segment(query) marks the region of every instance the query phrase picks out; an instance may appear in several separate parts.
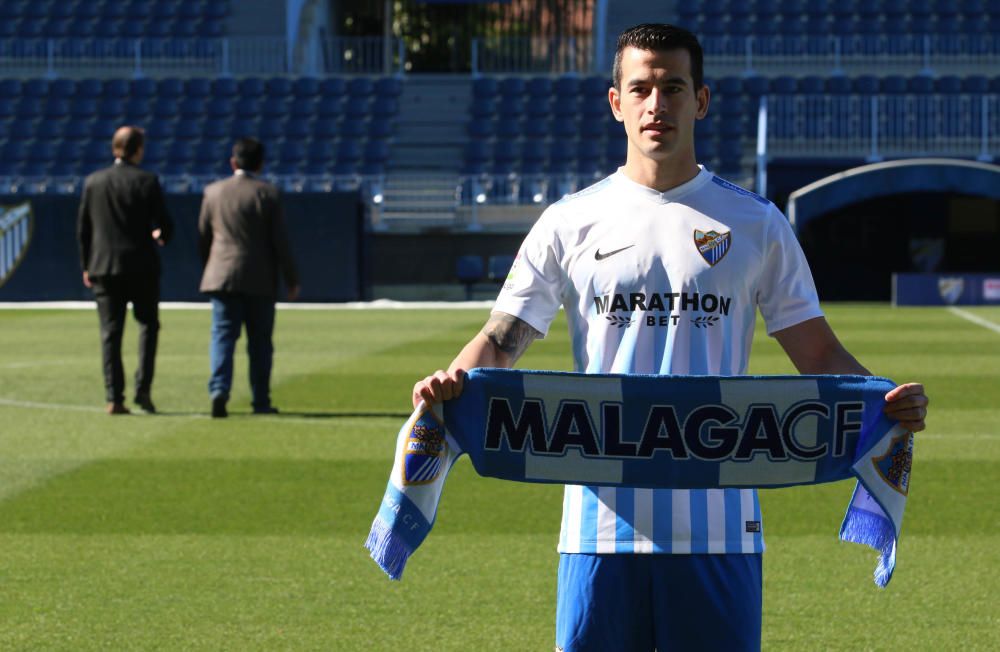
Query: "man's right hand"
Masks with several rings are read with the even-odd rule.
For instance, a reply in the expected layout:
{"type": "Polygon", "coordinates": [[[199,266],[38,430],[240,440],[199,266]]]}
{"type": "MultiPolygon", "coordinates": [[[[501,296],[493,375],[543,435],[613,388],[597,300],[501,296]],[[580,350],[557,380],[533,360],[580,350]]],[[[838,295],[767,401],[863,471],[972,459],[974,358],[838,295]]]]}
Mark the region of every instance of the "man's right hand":
{"type": "Polygon", "coordinates": [[[458,397],[462,391],[466,372],[462,369],[458,368],[452,371],[439,370],[432,375],[428,376],[414,385],[412,398],[414,408],[422,401],[429,405],[458,397]]]}
{"type": "Polygon", "coordinates": [[[83,271],[82,276],[82,282],[86,288],[92,288],[92,282],[90,279],[88,271],[83,271]]]}

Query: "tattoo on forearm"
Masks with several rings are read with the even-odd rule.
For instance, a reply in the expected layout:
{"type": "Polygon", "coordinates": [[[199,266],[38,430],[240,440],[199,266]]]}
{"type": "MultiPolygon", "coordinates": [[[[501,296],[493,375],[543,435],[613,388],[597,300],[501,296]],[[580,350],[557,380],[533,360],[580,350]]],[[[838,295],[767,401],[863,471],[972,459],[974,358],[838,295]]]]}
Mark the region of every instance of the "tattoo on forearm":
{"type": "Polygon", "coordinates": [[[511,365],[523,354],[532,341],[542,334],[522,320],[509,314],[497,312],[492,313],[482,331],[497,350],[511,358],[511,365]]]}

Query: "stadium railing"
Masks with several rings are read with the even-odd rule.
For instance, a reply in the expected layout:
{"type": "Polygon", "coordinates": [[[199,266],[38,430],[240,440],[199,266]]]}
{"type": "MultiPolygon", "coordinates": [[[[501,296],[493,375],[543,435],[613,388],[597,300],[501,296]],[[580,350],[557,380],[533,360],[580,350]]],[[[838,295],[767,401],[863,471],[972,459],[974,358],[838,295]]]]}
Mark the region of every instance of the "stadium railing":
{"type": "Polygon", "coordinates": [[[251,37],[193,38],[156,38],[88,39],[76,38],[44,39],[0,39],[0,76],[43,76],[48,78],[98,75],[104,77],[129,76],[135,77],[189,74],[227,76],[277,74],[381,74],[403,71],[405,52],[402,40],[358,37],[334,37],[322,40],[310,50],[297,52],[290,41],[283,37],[251,37]]]}
{"type": "Polygon", "coordinates": [[[535,74],[590,74],[593,68],[595,55],[592,39],[571,37],[486,37],[473,39],[471,45],[471,70],[473,75],[496,73],[535,74]]]}
{"type": "Polygon", "coordinates": [[[701,38],[706,58],[710,62],[713,75],[740,72],[747,74],[773,74],[794,71],[813,70],[836,74],[867,73],[876,68],[882,73],[968,74],[979,71],[990,74],[995,72],[1000,51],[1000,37],[996,34],[931,34],[925,35],[903,34],[856,34],[847,36],[825,35],[709,35],[701,38]]]}
{"type": "Polygon", "coordinates": [[[853,95],[770,95],[766,100],[767,126],[767,152],[773,156],[806,158],[825,157],[858,157],[872,161],[907,156],[934,155],[991,160],[1000,153],[1000,96],[993,94],[853,95]]]}

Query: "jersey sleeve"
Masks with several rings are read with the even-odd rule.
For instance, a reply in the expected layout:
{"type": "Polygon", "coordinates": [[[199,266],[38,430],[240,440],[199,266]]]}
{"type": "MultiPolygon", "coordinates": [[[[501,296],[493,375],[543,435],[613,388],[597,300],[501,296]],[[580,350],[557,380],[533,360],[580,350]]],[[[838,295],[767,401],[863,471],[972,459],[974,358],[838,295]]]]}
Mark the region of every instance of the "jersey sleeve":
{"type": "Polygon", "coordinates": [[[565,276],[560,264],[560,246],[554,229],[553,208],[550,207],[535,224],[521,245],[509,274],[503,285],[493,309],[520,318],[545,336],[561,305],[565,276]]]}
{"type": "Polygon", "coordinates": [[[764,264],[757,295],[757,302],[769,334],[822,315],[815,286],[806,258],[788,221],[777,209],[772,208],[768,223],[767,238],[764,244],[764,264]]]}

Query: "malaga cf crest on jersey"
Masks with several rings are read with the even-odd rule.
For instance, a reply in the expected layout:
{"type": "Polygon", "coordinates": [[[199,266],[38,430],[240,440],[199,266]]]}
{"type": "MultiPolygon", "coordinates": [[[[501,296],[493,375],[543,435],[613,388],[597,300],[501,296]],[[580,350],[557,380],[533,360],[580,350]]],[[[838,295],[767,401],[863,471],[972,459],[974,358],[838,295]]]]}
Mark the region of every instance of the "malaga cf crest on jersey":
{"type": "Polygon", "coordinates": [[[908,494],[908,485],[912,466],[913,444],[913,433],[906,432],[903,436],[894,438],[886,454],[872,460],[879,473],[888,484],[894,489],[905,496],[908,494]]]}
{"type": "Polygon", "coordinates": [[[403,483],[407,485],[431,483],[439,476],[443,469],[447,455],[447,445],[444,426],[437,419],[430,410],[425,410],[411,427],[404,448],[403,483]]]}
{"type": "Polygon", "coordinates": [[[702,257],[712,266],[718,263],[726,254],[730,248],[731,244],[731,232],[719,233],[713,229],[706,232],[696,229],[694,232],[694,243],[702,257]]]}
{"type": "Polygon", "coordinates": [[[31,239],[33,225],[31,207],[29,203],[25,202],[21,204],[12,206],[0,206],[0,287],[11,277],[26,253],[31,239]]]}

